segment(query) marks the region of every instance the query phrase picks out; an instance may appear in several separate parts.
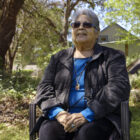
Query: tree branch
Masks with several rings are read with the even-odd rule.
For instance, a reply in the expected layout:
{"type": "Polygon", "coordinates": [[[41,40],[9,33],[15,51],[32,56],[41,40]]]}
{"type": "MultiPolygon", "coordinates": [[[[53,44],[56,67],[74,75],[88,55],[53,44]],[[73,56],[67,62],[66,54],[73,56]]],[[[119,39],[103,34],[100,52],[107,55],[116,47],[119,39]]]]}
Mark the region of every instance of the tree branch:
{"type": "Polygon", "coordinates": [[[76,0],[76,2],[72,3],[70,7],[70,11],[72,11],[77,4],[81,1],[83,0],[76,0]]]}
{"type": "MultiPolygon", "coordinates": [[[[40,14],[38,11],[36,5],[34,10],[38,15],[38,16],[46,20],[49,25],[55,30],[53,30],[56,34],[60,35],[60,31],[59,33],[56,29],[57,28],[55,24],[54,24],[50,18],[40,14]]],[[[34,12],[31,12],[24,7],[22,9],[26,12],[34,17],[36,16],[32,13],[34,12]]]]}

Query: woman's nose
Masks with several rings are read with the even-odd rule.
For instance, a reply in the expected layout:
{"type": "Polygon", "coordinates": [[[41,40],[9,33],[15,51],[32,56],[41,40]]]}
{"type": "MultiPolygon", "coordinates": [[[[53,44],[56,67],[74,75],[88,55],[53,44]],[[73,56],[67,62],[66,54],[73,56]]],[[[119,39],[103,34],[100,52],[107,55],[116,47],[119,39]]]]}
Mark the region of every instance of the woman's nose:
{"type": "Polygon", "coordinates": [[[81,23],[79,27],[79,28],[83,28],[83,23],[81,23]]]}

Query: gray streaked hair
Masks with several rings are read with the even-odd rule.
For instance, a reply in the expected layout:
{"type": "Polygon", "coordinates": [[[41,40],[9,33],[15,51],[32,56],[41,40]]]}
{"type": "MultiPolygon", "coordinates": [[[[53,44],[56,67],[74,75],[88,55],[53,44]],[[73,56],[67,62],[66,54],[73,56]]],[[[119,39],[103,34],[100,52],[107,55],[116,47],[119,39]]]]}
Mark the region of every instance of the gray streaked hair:
{"type": "Polygon", "coordinates": [[[75,22],[80,15],[85,15],[90,18],[91,21],[94,26],[94,28],[98,31],[100,31],[99,22],[99,20],[97,16],[92,10],[88,9],[79,9],[75,11],[72,16],[72,21],[75,22]]]}

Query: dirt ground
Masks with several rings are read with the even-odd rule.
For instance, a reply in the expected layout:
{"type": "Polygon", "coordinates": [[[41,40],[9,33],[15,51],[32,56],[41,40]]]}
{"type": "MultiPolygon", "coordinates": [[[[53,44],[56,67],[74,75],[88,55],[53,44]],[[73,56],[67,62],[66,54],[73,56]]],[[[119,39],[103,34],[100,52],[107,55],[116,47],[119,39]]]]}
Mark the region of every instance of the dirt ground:
{"type": "Polygon", "coordinates": [[[24,99],[20,100],[7,97],[3,97],[5,98],[0,99],[0,123],[5,123],[16,124],[18,122],[23,123],[27,123],[29,117],[28,113],[29,105],[29,101],[30,103],[29,99],[24,99]]]}

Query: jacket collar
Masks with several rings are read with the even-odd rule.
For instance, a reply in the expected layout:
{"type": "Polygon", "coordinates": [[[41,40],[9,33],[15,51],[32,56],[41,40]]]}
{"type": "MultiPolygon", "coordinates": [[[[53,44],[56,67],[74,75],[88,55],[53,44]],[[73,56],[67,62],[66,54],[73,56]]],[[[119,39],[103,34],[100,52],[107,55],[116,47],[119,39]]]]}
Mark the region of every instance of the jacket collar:
{"type": "Polygon", "coordinates": [[[59,63],[61,63],[67,67],[71,72],[73,68],[73,64],[72,66],[73,62],[73,57],[75,48],[71,48],[73,47],[69,48],[65,51],[66,52],[62,54],[59,61],[61,62],[59,63]]]}
{"type": "Polygon", "coordinates": [[[92,60],[91,61],[95,60],[99,58],[103,52],[103,49],[101,45],[100,47],[100,45],[96,43],[93,50],[94,52],[93,53],[92,60]]]}
{"type": "MultiPolygon", "coordinates": [[[[60,62],[65,65],[68,69],[72,70],[73,68],[72,61],[73,63],[73,57],[75,49],[76,48],[71,48],[73,47],[67,49],[65,54],[62,54],[61,59],[60,57],[60,62]]],[[[92,61],[93,61],[99,58],[100,56],[103,52],[103,51],[102,47],[98,44],[96,43],[93,50],[94,51],[93,54],[91,62],[92,61]]]]}

